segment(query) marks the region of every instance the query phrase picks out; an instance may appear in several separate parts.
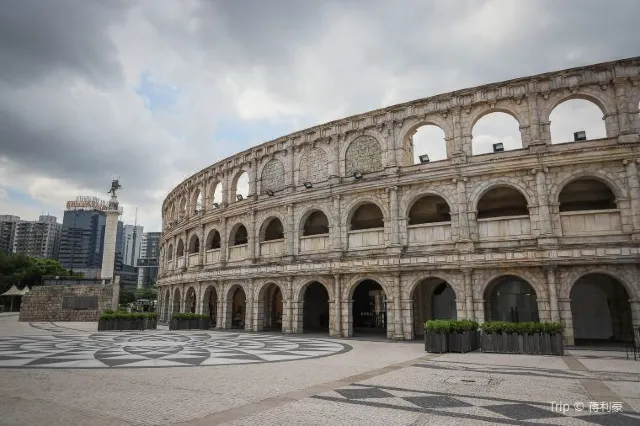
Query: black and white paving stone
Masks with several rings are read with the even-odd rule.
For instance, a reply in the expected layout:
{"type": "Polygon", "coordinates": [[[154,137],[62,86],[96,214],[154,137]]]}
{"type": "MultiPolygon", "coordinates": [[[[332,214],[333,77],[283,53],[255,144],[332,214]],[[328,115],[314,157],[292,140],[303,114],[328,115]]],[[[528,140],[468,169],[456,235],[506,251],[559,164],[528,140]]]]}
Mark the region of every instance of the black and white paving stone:
{"type": "Polygon", "coordinates": [[[203,332],[188,333],[166,332],[105,332],[90,334],[62,334],[16,337],[0,337],[0,367],[37,368],[105,368],[136,367],[175,367],[244,364],[298,360],[322,357],[350,351],[351,347],[344,344],[316,339],[273,335],[203,332]]]}

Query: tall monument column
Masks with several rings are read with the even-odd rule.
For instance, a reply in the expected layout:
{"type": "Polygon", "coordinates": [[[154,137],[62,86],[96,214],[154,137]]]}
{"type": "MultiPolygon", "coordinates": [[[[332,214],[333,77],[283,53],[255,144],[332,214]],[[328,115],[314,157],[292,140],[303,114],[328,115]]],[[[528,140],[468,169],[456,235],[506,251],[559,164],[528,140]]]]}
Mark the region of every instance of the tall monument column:
{"type": "Polygon", "coordinates": [[[117,232],[118,218],[123,211],[119,208],[116,192],[120,187],[118,180],[114,180],[112,183],[112,189],[108,192],[112,194],[105,211],[106,215],[106,220],[103,253],[101,275],[101,279],[104,282],[114,282],[114,268],[117,232]]]}

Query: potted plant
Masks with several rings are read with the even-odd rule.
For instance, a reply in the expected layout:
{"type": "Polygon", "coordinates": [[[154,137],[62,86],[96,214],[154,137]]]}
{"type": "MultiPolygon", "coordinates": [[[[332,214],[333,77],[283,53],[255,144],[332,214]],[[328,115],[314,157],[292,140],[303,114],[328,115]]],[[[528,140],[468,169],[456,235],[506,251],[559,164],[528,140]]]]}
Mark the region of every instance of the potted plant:
{"type": "Polygon", "coordinates": [[[454,320],[450,321],[450,330],[448,336],[448,348],[450,352],[455,352],[464,353],[477,350],[478,346],[478,341],[477,337],[479,324],[475,321],[470,319],[465,319],[461,320],[454,320]]]}
{"type": "Polygon", "coordinates": [[[209,317],[208,315],[189,313],[174,313],[170,322],[170,330],[177,330],[200,329],[210,329],[209,317]]]}
{"type": "Polygon", "coordinates": [[[448,336],[451,329],[450,320],[430,320],[425,322],[424,326],[425,328],[425,351],[433,353],[441,353],[448,352],[448,336]]]}
{"type": "Polygon", "coordinates": [[[484,323],[480,325],[481,335],[481,352],[508,353],[535,354],[550,355],[563,355],[564,351],[562,337],[563,325],[558,323],[545,323],[531,322],[515,323],[499,321],[493,321],[484,323]]]}

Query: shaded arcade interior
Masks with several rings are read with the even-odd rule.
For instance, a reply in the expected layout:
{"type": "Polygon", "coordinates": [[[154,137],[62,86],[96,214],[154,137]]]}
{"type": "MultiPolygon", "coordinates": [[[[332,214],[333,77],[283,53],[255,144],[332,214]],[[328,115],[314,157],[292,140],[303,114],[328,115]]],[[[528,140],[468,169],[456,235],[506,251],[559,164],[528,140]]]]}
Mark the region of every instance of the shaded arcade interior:
{"type": "Polygon", "coordinates": [[[353,291],[352,302],[352,323],[354,336],[365,334],[385,334],[387,329],[387,297],[382,287],[378,282],[369,279],[365,279],[358,284],[353,291]]]}

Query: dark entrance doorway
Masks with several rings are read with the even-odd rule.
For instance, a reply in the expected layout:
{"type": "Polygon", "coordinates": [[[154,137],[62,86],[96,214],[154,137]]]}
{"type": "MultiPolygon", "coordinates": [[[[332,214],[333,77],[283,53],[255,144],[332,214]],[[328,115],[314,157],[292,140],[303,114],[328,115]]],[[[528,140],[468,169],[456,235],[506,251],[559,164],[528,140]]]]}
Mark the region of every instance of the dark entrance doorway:
{"type": "Polygon", "coordinates": [[[387,322],[387,304],[386,295],[380,284],[372,280],[364,280],[356,286],[353,295],[352,315],[353,323],[353,334],[385,334],[387,322]]]}
{"type": "Polygon", "coordinates": [[[233,293],[232,300],[232,309],[231,328],[245,328],[246,308],[246,296],[244,290],[240,287],[236,287],[233,293]]]}
{"type": "Polygon", "coordinates": [[[316,332],[329,333],[329,295],[327,290],[324,285],[319,282],[313,282],[309,284],[304,293],[303,310],[303,332],[316,332]]]}

